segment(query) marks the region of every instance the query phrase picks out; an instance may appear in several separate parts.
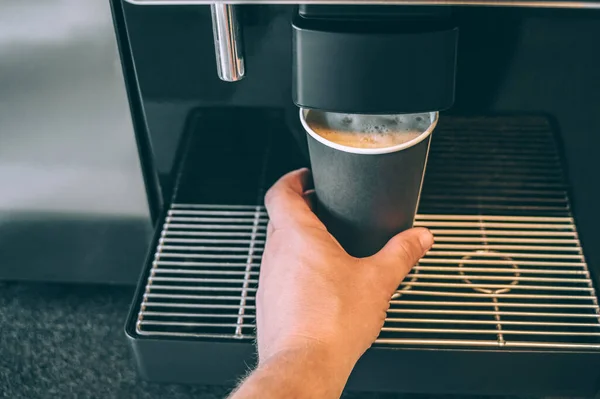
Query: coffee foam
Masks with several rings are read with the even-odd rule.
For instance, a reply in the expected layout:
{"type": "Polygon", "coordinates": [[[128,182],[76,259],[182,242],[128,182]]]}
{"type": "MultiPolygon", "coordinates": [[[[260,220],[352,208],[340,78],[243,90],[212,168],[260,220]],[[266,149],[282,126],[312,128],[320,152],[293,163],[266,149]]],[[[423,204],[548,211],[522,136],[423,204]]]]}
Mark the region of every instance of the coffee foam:
{"type": "Polygon", "coordinates": [[[311,110],[306,117],[306,122],[315,133],[329,141],[342,145],[357,148],[384,148],[399,145],[415,139],[427,130],[432,122],[430,113],[391,115],[368,115],[333,113],[311,110]]]}

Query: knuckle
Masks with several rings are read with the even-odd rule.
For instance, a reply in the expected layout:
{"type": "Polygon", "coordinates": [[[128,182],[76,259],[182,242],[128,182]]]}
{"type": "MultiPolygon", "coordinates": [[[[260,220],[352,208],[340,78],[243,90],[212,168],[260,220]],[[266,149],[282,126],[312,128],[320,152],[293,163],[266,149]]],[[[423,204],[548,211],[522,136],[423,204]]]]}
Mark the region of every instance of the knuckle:
{"type": "Polygon", "coordinates": [[[420,245],[412,240],[401,240],[396,246],[396,250],[397,256],[401,265],[409,269],[417,263],[421,255],[420,245]]]}
{"type": "Polygon", "coordinates": [[[409,262],[412,258],[411,253],[410,242],[409,244],[406,240],[402,240],[398,243],[397,248],[397,250],[398,256],[402,262],[409,262]]]}

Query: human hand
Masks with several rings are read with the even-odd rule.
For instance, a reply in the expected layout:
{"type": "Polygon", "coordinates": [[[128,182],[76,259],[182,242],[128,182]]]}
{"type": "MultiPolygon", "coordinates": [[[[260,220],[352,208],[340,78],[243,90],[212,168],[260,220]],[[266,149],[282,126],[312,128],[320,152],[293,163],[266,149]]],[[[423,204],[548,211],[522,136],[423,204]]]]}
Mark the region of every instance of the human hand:
{"type": "Polygon", "coordinates": [[[257,320],[259,365],[264,364],[277,355],[300,350],[314,350],[332,362],[329,366],[347,378],[358,359],[374,342],[383,326],[391,297],[408,272],[433,244],[433,237],[428,230],[421,228],[410,229],[392,238],[382,250],[373,256],[365,258],[355,258],[347,254],[312,211],[310,186],[310,173],[306,168],[289,173],[281,178],[267,193],[265,203],[270,218],[257,295],[257,320]]]}

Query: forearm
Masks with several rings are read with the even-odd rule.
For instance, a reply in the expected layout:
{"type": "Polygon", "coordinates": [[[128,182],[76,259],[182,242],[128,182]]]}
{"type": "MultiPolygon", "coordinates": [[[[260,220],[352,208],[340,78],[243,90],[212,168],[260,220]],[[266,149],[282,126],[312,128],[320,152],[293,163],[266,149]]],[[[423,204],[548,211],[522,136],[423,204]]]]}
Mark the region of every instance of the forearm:
{"type": "Polygon", "coordinates": [[[229,399],[278,399],[282,398],[297,399],[311,398],[330,399],[336,399],[340,397],[354,363],[333,354],[328,350],[321,350],[313,348],[302,348],[279,353],[258,366],[232,395],[229,399]]]}

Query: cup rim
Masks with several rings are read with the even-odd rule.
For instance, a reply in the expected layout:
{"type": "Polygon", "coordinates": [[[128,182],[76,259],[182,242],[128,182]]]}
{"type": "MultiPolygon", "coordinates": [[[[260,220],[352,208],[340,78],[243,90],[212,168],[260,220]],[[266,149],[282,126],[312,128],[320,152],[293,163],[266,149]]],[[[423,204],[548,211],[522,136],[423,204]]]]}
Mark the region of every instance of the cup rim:
{"type": "Polygon", "coordinates": [[[306,132],[311,135],[314,139],[327,146],[344,152],[357,154],[370,155],[377,155],[391,153],[400,151],[414,146],[421,142],[431,135],[437,124],[439,117],[439,112],[435,111],[429,112],[431,119],[431,124],[424,132],[417,137],[404,143],[393,146],[380,148],[359,148],[342,145],[328,140],[319,135],[309,127],[306,121],[306,115],[312,110],[305,108],[300,108],[299,113],[301,122],[306,132]]]}

